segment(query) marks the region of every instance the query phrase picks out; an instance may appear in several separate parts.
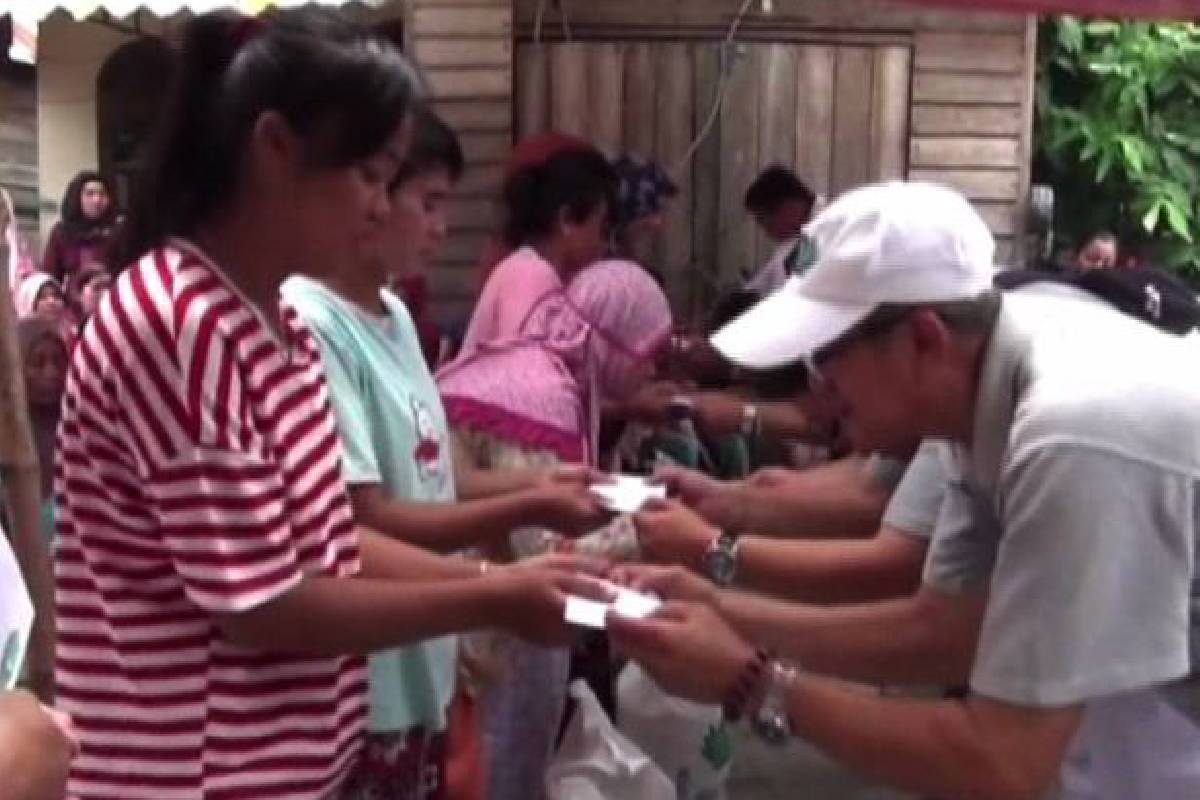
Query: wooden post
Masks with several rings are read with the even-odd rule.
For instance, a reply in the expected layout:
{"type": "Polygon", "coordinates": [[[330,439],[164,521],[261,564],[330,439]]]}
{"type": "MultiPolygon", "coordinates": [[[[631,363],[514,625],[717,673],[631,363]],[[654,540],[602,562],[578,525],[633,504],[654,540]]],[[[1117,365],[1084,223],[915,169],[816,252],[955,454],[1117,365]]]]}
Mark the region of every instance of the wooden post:
{"type": "Polygon", "coordinates": [[[20,352],[16,335],[16,320],[7,273],[0,282],[0,476],[10,513],[11,528],[8,535],[34,605],[35,619],[28,655],[29,671],[35,691],[44,702],[51,702],[53,693],[54,608],[50,561],[40,529],[41,487],[38,458],[29,418],[20,352]]]}

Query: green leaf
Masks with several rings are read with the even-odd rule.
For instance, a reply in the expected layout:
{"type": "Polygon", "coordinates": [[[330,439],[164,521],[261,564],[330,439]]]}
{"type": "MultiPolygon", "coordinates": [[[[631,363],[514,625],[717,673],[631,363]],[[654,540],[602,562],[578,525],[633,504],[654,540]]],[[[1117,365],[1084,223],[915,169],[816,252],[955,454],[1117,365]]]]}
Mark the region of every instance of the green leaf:
{"type": "Polygon", "coordinates": [[[1160,201],[1155,201],[1143,217],[1142,222],[1143,228],[1149,233],[1153,233],[1157,226],[1160,213],[1164,204],[1160,201]]]}
{"type": "Polygon", "coordinates": [[[1173,203],[1166,203],[1165,207],[1168,225],[1175,234],[1189,243],[1193,242],[1190,230],[1189,213],[1183,208],[1173,203]]]}
{"type": "Polygon", "coordinates": [[[1080,51],[1083,46],[1083,29],[1078,19],[1071,17],[1064,17],[1059,20],[1058,33],[1058,41],[1061,48],[1072,53],[1080,51]]]}

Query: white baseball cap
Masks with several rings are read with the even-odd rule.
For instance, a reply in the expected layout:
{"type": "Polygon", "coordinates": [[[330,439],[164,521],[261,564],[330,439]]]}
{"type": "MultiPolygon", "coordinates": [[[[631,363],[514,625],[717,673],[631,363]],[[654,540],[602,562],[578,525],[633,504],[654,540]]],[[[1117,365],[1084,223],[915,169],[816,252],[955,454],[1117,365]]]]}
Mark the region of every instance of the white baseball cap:
{"type": "Polygon", "coordinates": [[[722,328],[710,340],[715,349],[735,364],[750,368],[771,368],[806,359],[850,330],[880,304],[936,302],[971,299],[992,288],[994,240],[984,221],[962,195],[941,185],[911,182],[889,182],[864,186],[844,194],[822,211],[804,230],[815,246],[816,261],[804,275],[790,278],[785,285],[722,328]]]}

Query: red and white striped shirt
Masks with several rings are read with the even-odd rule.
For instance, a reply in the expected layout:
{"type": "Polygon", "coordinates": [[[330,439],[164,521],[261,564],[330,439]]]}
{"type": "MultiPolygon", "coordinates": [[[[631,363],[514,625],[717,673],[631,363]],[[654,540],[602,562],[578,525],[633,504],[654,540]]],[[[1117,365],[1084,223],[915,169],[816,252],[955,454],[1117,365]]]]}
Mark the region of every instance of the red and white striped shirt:
{"type": "Polygon", "coordinates": [[[224,640],[213,615],[251,609],[284,593],[309,576],[351,576],[360,568],[351,510],[340,474],[340,447],[315,345],[294,313],[284,312],[285,342],[281,343],[203,255],[181,241],[143,257],[118,280],[73,353],[59,435],[56,471],[59,706],[70,714],[81,735],[82,751],[72,767],[69,792],[73,797],[114,799],[323,798],[335,789],[358,754],[365,715],[365,670],[359,657],[310,657],[243,649],[224,640]]]}

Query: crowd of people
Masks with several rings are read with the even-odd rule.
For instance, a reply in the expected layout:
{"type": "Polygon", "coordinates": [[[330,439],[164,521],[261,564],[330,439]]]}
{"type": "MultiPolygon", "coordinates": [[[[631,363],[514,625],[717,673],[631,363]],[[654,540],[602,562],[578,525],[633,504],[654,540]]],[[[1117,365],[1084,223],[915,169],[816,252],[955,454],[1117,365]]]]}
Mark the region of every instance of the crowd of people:
{"type": "Polygon", "coordinates": [[[504,170],[498,231],[481,256],[481,293],[461,336],[431,319],[427,273],[447,235],[445,204],[466,168],[456,133],[423,102],[421,77],[398,50],[334,12],[307,8],[253,19],[219,11],[187,22],[174,92],[160,123],[148,178],[123,218],[102,175],[85,171],[70,185],[40,268],[7,237],[25,383],[42,474],[43,529],[55,572],[55,685],[0,692],[0,770],[12,798],[111,800],[268,797],[350,800],[527,800],[539,798],[569,709],[567,682],[584,676],[610,709],[614,671],[632,660],[668,693],[713,706],[775,745],[800,736],[858,772],[922,797],[1132,800],[1200,796],[1200,698],[1193,681],[1197,657],[1200,384],[1193,375],[1195,299],[1168,277],[1140,269],[1135,282],[1084,277],[1121,264],[1116,238],[1101,233],[1084,244],[1070,280],[997,273],[992,235],[968,201],[946,187],[899,182],[866,186],[826,202],[783,166],[767,169],[746,192],[744,207],[775,247],[717,306],[703,331],[680,330],[647,251],[678,188],[660,166],[628,154],[612,160],[580,138],[548,133],[517,143],[504,170]],[[569,596],[608,601],[619,584],[666,601],[644,620],[609,613],[606,631],[586,636],[564,619],[569,596]],[[614,471],[650,473],[670,491],[633,514],[613,514],[592,489],[614,471]]]}

